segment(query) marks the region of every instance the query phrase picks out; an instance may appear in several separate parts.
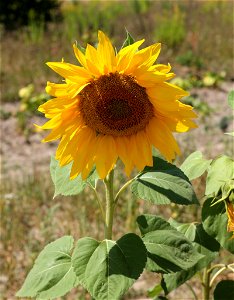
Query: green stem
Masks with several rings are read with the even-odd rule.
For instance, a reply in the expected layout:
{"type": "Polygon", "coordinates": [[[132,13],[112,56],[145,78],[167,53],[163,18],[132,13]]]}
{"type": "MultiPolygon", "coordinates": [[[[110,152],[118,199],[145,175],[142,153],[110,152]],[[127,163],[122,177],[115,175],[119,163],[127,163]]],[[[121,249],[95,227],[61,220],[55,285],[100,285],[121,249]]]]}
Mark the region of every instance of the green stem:
{"type": "Polygon", "coordinates": [[[211,287],[214,281],[217,277],[217,276],[223,272],[223,271],[227,269],[227,267],[225,266],[223,267],[217,271],[213,277],[210,281],[210,287],[211,287]]]}
{"type": "Polygon", "coordinates": [[[99,206],[101,212],[102,218],[102,219],[105,223],[105,213],[103,207],[101,203],[101,201],[98,194],[97,190],[91,186],[92,190],[94,191],[95,197],[99,206]]]}
{"type": "Polygon", "coordinates": [[[204,269],[203,278],[203,283],[202,281],[203,289],[203,300],[209,300],[210,288],[210,276],[211,272],[210,274],[208,267],[204,269]]]}
{"type": "Polygon", "coordinates": [[[119,198],[121,193],[134,181],[135,177],[133,178],[128,181],[122,186],[118,192],[115,197],[114,202],[116,204],[119,198]]]}
{"type": "Polygon", "coordinates": [[[113,184],[114,174],[114,170],[112,170],[108,175],[104,181],[106,188],[106,207],[105,226],[105,239],[112,239],[112,235],[113,219],[114,211],[115,207],[114,198],[113,184]]]}
{"type": "Polygon", "coordinates": [[[207,272],[210,273],[215,269],[218,268],[222,268],[226,266],[225,264],[217,264],[213,265],[209,270],[208,268],[207,272]]]}

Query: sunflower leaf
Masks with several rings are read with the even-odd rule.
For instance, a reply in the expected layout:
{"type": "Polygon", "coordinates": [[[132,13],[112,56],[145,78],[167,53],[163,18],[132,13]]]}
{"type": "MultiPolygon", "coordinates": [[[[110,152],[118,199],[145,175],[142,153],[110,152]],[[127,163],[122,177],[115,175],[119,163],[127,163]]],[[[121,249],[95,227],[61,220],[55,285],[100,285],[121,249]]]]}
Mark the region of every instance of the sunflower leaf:
{"type": "Polygon", "coordinates": [[[73,237],[69,236],[64,236],[49,244],[44,248],[37,258],[34,265],[32,269],[27,276],[22,288],[15,294],[19,297],[36,297],[40,299],[54,299],[63,296],[78,284],[77,278],[71,264],[71,251],[73,247],[73,237]]]}
{"type": "Polygon", "coordinates": [[[126,31],[127,36],[121,48],[121,49],[125,48],[125,47],[130,45],[134,43],[136,41],[134,39],[128,31],[129,30],[125,29],[126,31]]]}
{"type": "Polygon", "coordinates": [[[148,253],[148,258],[147,262],[146,269],[154,272],[167,273],[172,273],[188,269],[195,265],[199,260],[203,258],[203,255],[198,253],[193,247],[191,242],[180,232],[171,226],[168,222],[161,218],[156,216],[150,215],[142,215],[137,218],[137,222],[141,232],[143,235],[142,239],[147,249],[148,253]]]}
{"type": "Polygon", "coordinates": [[[72,256],[72,263],[77,276],[82,284],[90,293],[95,299],[100,300],[118,299],[128,290],[143,271],[147,260],[146,249],[140,237],[132,233],[129,233],[120,238],[118,241],[106,240],[99,242],[89,237],[81,238],[77,243],[72,256]]]}
{"type": "Polygon", "coordinates": [[[54,183],[55,189],[54,197],[55,197],[60,194],[66,196],[76,195],[83,191],[83,190],[88,182],[91,186],[95,186],[95,182],[97,179],[97,174],[95,170],[92,171],[86,181],[82,180],[81,175],[77,176],[75,179],[71,180],[70,178],[70,174],[72,163],[62,167],[60,167],[58,159],[57,161],[54,156],[51,156],[50,171],[53,183],[54,183]]]}
{"type": "Polygon", "coordinates": [[[232,235],[232,233],[231,232],[227,232],[227,228],[228,220],[227,214],[224,201],[219,202],[214,204],[213,202],[213,198],[208,198],[204,203],[202,209],[202,221],[204,229],[209,235],[219,242],[222,247],[234,254],[234,239],[231,239],[232,235]]]}
{"type": "Polygon", "coordinates": [[[202,153],[200,151],[196,151],[189,155],[180,167],[180,168],[189,179],[190,180],[192,180],[198,177],[199,177],[206,171],[210,164],[212,160],[207,160],[202,157],[202,153]]]}
{"type": "Polygon", "coordinates": [[[225,155],[222,155],[213,160],[208,170],[208,173],[206,182],[206,186],[205,195],[210,195],[212,194],[217,195],[220,190],[227,180],[233,179],[234,175],[234,160],[229,157],[225,155]]]}
{"type": "Polygon", "coordinates": [[[154,160],[153,167],[146,167],[143,171],[133,182],[131,186],[132,191],[136,196],[141,198],[145,200],[148,200],[154,204],[170,204],[171,202],[179,204],[187,205],[192,204],[199,204],[192,186],[187,177],[181,170],[174,165],[167,162],[159,157],[154,157],[153,160],[154,160]]]}
{"type": "Polygon", "coordinates": [[[190,241],[193,242],[193,246],[197,252],[204,256],[193,266],[187,270],[183,270],[172,274],[164,274],[161,284],[166,294],[167,294],[178,287],[191,278],[199,271],[207,266],[215,259],[219,252],[220,246],[218,242],[213,238],[206,233],[204,229],[202,224],[191,224],[189,223],[185,224],[179,223],[170,218],[170,224],[176,227],[177,230],[185,234],[190,241]]]}

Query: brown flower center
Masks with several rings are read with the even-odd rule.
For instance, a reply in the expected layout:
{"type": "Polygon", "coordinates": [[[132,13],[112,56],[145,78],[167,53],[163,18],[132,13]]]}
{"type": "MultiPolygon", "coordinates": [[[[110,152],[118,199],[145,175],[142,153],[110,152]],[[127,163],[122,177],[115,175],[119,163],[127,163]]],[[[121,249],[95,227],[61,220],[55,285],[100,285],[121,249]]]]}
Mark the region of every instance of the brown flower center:
{"type": "Polygon", "coordinates": [[[89,85],[85,87],[79,95],[80,97],[80,110],[86,124],[98,133],[116,136],[131,135],[145,128],[149,121],[153,116],[153,106],[148,97],[144,88],[138,85],[132,76],[119,74],[120,73],[112,73],[110,74],[101,76],[99,79],[91,81],[89,85]]]}

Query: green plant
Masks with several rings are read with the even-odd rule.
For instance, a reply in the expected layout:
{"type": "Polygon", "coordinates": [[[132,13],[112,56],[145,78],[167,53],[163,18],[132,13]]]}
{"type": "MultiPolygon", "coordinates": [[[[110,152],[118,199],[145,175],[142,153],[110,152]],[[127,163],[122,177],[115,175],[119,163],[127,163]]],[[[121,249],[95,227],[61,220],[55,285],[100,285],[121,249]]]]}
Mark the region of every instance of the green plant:
{"type": "MultiPolygon", "coordinates": [[[[217,276],[225,270],[233,271],[233,263],[229,263],[212,265],[222,248],[234,254],[234,210],[233,199],[234,193],[233,176],[234,160],[224,154],[212,160],[205,159],[200,151],[196,151],[189,156],[180,167],[166,161],[158,152],[154,152],[152,165],[148,166],[120,186],[115,183],[116,166],[112,166],[104,177],[100,171],[98,163],[84,179],[80,173],[71,180],[71,173],[74,166],[71,161],[62,167],[57,159],[51,158],[50,170],[55,189],[55,196],[60,194],[66,196],[77,195],[87,189],[94,194],[103,223],[103,229],[101,240],[97,240],[92,237],[83,237],[78,239],[76,244],[72,235],[66,235],[48,244],[38,256],[22,287],[16,295],[20,297],[33,297],[49,299],[63,296],[72,289],[80,284],[97,300],[105,300],[120,299],[139,277],[144,270],[162,275],[162,282],[151,291],[151,296],[156,296],[163,290],[166,295],[192,277],[198,272],[202,272],[203,300],[209,300],[212,286],[217,276]],[[151,214],[142,214],[135,219],[138,227],[138,234],[130,232],[114,240],[113,235],[113,226],[116,209],[124,192],[129,186],[136,198],[148,201],[154,205],[200,205],[191,181],[203,175],[207,171],[206,188],[202,208],[201,221],[184,224],[172,219],[166,220],[160,216],[151,214]],[[104,187],[105,193],[104,200],[100,191],[99,186],[104,187]],[[212,272],[219,269],[216,273],[212,272]]],[[[225,288],[233,286],[233,281],[221,281],[214,291],[215,300],[221,294],[226,296],[229,291],[225,288]]],[[[131,44],[131,37],[128,33],[126,44],[131,44]]],[[[76,49],[76,54],[83,58],[82,53],[76,49]]],[[[189,286],[195,298],[197,293],[189,286]]],[[[104,34],[100,32],[100,37],[105,38],[104,34]]],[[[104,159],[102,167],[106,167],[104,159]]],[[[56,64],[61,67],[61,62],[56,64]]]]}

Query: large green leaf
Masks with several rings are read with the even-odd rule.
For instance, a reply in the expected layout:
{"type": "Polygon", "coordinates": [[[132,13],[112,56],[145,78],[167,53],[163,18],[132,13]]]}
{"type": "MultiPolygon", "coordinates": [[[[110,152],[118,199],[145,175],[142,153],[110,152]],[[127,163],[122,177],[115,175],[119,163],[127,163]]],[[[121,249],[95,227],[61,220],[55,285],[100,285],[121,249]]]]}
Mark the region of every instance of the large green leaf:
{"type": "Polygon", "coordinates": [[[190,241],[194,241],[196,233],[196,225],[193,223],[180,223],[171,218],[168,221],[171,225],[172,226],[185,235],[185,237],[189,239],[190,241]]]}
{"type": "Polygon", "coordinates": [[[208,160],[204,159],[201,152],[200,151],[196,151],[189,155],[183,163],[180,168],[189,179],[190,180],[192,180],[198,177],[199,177],[206,171],[210,164],[212,160],[208,160]]]}
{"type": "Polygon", "coordinates": [[[225,205],[224,201],[214,204],[213,202],[213,198],[209,198],[204,202],[202,210],[202,218],[203,226],[205,230],[208,234],[219,242],[221,246],[229,251],[234,254],[234,239],[231,239],[232,234],[231,232],[227,232],[227,227],[228,219],[225,207],[225,205]]]}
{"type": "Polygon", "coordinates": [[[199,204],[195,194],[192,186],[188,179],[181,170],[174,165],[167,162],[159,157],[154,157],[153,167],[146,167],[143,172],[134,180],[131,186],[132,192],[137,196],[143,199],[148,200],[155,204],[168,204],[172,202],[179,204],[189,205],[190,204],[199,204]]]}
{"type": "Polygon", "coordinates": [[[64,236],[49,244],[43,249],[36,260],[34,265],[32,269],[29,273],[21,289],[15,294],[19,297],[37,297],[41,299],[52,299],[63,296],[75,286],[76,286],[78,282],[75,273],[71,264],[71,253],[73,246],[73,237],[69,236],[64,236]]]}
{"type": "Polygon", "coordinates": [[[162,218],[158,217],[154,215],[146,214],[145,214],[137,217],[137,221],[136,219],[139,228],[142,235],[144,235],[147,233],[158,230],[174,230],[173,226],[172,226],[166,221],[162,218]]]}
{"type": "Polygon", "coordinates": [[[196,264],[187,270],[183,270],[174,274],[167,274],[163,275],[163,279],[161,284],[166,294],[167,294],[178,287],[191,278],[198,272],[210,264],[214,260],[218,253],[220,246],[218,242],[207,234],[204,230],[202,224],[193,224],[193,226],[189,226],[192,224],[181,224],[173,222],[177,229],[182,232],[186,231],[185,232],[187,236],[193,243],[194,248],[204,256],[196,264]]]}
{"type": "Polygon", "coordinates": [[[221,280],[216,286],[214,292],[214,300],[229,300],[234,299],[234,281],[232,280],[221,280]]]}
{"type": "Polygon", "coordinates": [[[60,161],[56,160],[52,155],[51,157],[50,170],[53,183],[54,183],[55,189],[54,197],[60,194],[65,196],[76,195],[83,191],[87,183],[88,183],[93,186],[95,185],[95,180],[97,180],[97,175],[96,171],[92,171],[92,172],[86,181],[82,180],[81,175],[77,176],[74,180],[70,180],[70,173],[72,165],[72,163],[69,164],[63,167],[60,167],[59,162],[60,161]]]}
{"type": "Polygon", "coordinates": [[[147,251],[140,237],[132,233],[123,236],[117,241],[106,240],[99,242],[90,238],[83,238],[78,241],[72,257],[72,263],[77,276],[84,286],[96,300],[113,300],[118,299],[128,290],[143,271],[147,258],[147,251]]]}
{"type": "Polygon", "coordinates": [[[203,256],[194,250],[191,242],[181,233],[174,228],[166,221],[159,217],[150,215],[143,215],[137,218],[137,222],[141,231],[143,235],[143,240],[148,252],[147,269],[154,272],[168,273],[186,270],[196,264],[203,256]],[[147,223],[149,225],[147,228],[147,223]],[[153,222],[153,218],[155,219],[153,222]]]}
{"type": "Polygon", "coordinates": [[[219,192],[220,188],[224,185],[227,180],[233,179],[234,175],[234,160],[227,156],[223,155],[221,156],[220,156],[214,160],[212,162],[208,171],[207,179],[206,184],[206,188],[205,195],[209,195],[213,194],[215,195],[219,192]]]}

